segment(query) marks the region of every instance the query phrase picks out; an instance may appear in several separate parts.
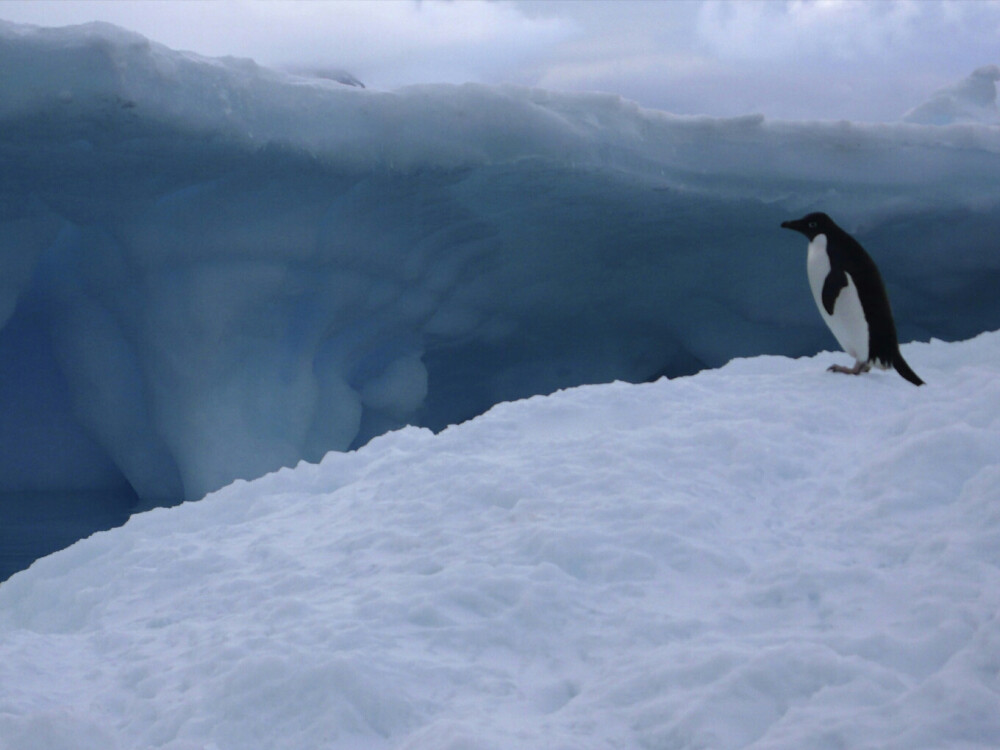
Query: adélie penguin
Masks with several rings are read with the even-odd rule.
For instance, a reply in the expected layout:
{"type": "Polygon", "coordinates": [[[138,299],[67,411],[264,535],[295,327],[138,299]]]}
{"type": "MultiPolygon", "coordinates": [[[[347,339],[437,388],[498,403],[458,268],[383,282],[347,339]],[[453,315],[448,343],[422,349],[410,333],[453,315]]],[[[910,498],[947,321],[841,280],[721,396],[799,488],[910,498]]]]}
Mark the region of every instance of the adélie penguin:
{"type": "Polygon", "coordinates": [[[924,383],[911,369],[900,353],[894,321],[884,283],[874,262],[861,245],[824,213],[816,212],[797,220],[783,222],[781,226],[802,233],[808,240],[807,272],[813,296],[824,320],[842,348],[857,361],[853,368],[836,365],[829,367],[831,371],[857,375],[871,369],[872,364],[882,369],[894,368],[903,378],[918,386],[924,383]]]}

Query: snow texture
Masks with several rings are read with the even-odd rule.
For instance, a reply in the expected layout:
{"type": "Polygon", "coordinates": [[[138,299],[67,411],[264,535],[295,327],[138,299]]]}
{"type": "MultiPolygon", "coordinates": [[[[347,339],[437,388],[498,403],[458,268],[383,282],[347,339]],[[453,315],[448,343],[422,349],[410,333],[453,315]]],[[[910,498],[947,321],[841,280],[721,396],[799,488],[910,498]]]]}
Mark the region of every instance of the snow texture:
{"type": "Polygon", "coordinates": [[[23,527],[37,526],[52,497],[64,497],[63,517],[90,506],[94,517],[123,519],[130,510],[196,499],[231,482],[361,445],[377,435],[410,423],[437,430],[481,413],[497,403],[580,384],[687,374],[756,353],[810,355],[833,344],[809,298],[803,242],[778,228],[781,221],[821,208],[858,236],[882,266],[903,340],[964,338],[1000,327],[1000,179],[1000,129],[988,126],[771,122],[757,115],[725,120],[650,112],[612,95],[572,95],[512,87],[424,86],[385,92],[271,71],[242,59],[211,59],[174,51],[107,24],[48,30],[0,22],[0,411],[0,506],[24,513],[23,527]]]}
{"type": "Polygon", "coordinates": [[[929,384],[916,389],[890,371],[849,378],[824,371],[843,354],[734,360],[724,368],[651,384],[586,386],[495,407],[485,415],[437,434],[413,426],[379,437],[361,449],[232,485],[200,501],[138,514],[120,528],[93,536],[0,583],[0,746],[1,750],[168,748],[172,750],[405,750],[572,749],[996,749],[1000,729],[1000,332],[959,343],[909,344],[902,352],[929,384]]]}

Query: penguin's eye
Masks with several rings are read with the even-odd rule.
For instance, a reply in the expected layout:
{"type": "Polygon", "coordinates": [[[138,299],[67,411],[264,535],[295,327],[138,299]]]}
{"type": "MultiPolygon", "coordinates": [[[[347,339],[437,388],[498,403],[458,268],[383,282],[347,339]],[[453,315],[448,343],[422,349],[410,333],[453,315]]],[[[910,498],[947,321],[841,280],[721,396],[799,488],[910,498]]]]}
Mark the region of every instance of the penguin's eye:
{"type": "Polygon", "coordinates": [[[817,223],[815,222],[809,222],[808,227],[812,229],[818,228],[817,227],[817,223]]]}

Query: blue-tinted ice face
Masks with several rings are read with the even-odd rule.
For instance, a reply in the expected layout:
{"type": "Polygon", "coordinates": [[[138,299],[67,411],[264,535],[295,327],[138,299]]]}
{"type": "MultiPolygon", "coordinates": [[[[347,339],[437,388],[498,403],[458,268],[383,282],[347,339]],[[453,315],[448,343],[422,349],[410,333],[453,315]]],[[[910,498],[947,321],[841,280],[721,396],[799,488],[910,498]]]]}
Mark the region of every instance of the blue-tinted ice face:
{"type": "Polygon", "coordinates": [[[1000,231],[1000,130],[984,127],[932,128],[672,117],[607,95],[569,95],[510,87],[429,86],[385,94],[320,80],[311,85],[245,62],[198,59],[108,28],[15,32],[0,23],[0,134],[5,162],[0,187],[0,414],[0,490],[128,487],[147,505],[200,496],[227,483],[359,445],[407,422],[442,428],[509,400],[583,383],[684,374],[759,353],[807,354],[831,344],[775,228],[784,220],[817,205],[876,239],[901,338],[957,338],[1000,326],[994,242],[1000,231]]]}

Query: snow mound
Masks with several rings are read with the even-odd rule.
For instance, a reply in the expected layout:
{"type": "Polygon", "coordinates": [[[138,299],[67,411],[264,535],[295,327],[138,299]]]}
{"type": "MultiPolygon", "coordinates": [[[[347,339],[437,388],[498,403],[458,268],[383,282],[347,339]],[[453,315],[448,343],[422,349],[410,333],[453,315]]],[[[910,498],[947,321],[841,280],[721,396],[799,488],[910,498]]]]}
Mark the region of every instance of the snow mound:
{"type": "Polygon", "coordinates": [[[588,386],[496,407],[481,417],[439,434],[412,427],[380,436],[364,448],[224,488],[200,502],[147,512],[45,559],[0,585],[0,746],[3,750],[145,748],[188,750],[615,748],[995,748],[1000,725],[1000,332],[961,343],[908,344],[903,353],[929,385],[916,389],[889,371],[852,378],[824,372],[840,355],[736,360],[721,369],[654,384],[588,386]]]}
{"type": "Polygon", "coordinates": [[[906,122],[933,125],[945,125],[955,123],[979,123],[1000,125],[1000,111],[997,106],[996,82],[1000,79],[1000,67],[993,65],[981,67],[957,84],[935,92],[930,99],[907,113],[902,119],[906,122]]]}

